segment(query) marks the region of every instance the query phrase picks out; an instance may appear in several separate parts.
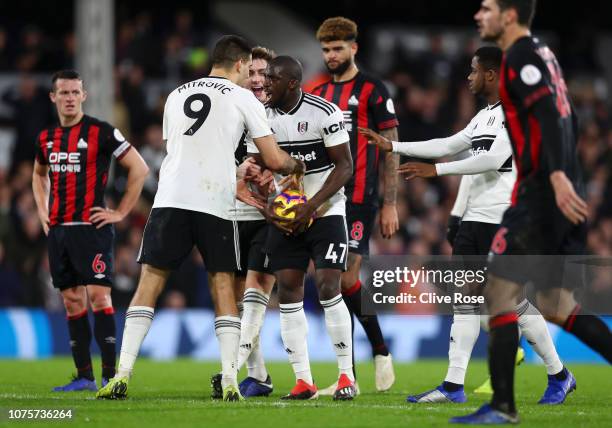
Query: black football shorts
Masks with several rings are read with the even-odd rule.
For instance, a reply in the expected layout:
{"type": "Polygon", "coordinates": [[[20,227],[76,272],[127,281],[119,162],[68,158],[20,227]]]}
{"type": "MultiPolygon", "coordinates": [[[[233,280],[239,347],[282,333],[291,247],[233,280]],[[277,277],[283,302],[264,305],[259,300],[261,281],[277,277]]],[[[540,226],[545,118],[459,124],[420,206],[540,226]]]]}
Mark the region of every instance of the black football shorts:
{"type": "Polygon", "coordinates": [[[369,256],[369,242],[378,209],[375,205],[369,204],[355,204],[346,201],[346,216],[349,238],[349,252],[361,255],[365,257],[369,256]]]}
{"type": "Polygon", "coordinates": [[[345,272],[348,252],[348,243],[345,217],[340,215],[333,215],[325,217],[317,218],[307,230],[298,236],[289,236],[274,226],[270,226],[266,247],[270,254],[272,272],[287,269],[292,269],[306,272],[311,258],[316,269],[337,269],[345,272]]]}
{"type": "Polygon", "coordinates": [[[586,238],[586,224],[574,225],[564,218],[555,205],[541,206],[535,209],[524,204],[520,204],[511,207],[505,212],[502,222],[492,241],[489,257],[489,273],[522,285],[531,281],[538,290],[554,288],[574,288],[579,284],[575,263],[571,262],[575,257],[585,254],[586,238]]]}
{"type": "Polygon", "coordinates": [[[137,261],[161,269],[173,270],[178,268],[185,258],[189,256],[194,245],[199,249],[208,272],[235,272],[240,266],[239,238],[237,222],[227,220],[205,213],[176,208],[153,208],[145,227],[141,247],[137,261]]]}
{"type": "Polygon", "coordinates": [[[113,259],[114,227],[110,224],[98,229],[92,225],[58,225],[50,228],[48,236],[48,248],[50,269],[54,287],[62,290],[81,285],[95,285],[112,286],[113,276],[113,259]]]}
{"type": "Polygon", "coordinates": [[[268,223],[264,220],[256,220],[252,221],[238,221],[238,227],[240,242],[240,258],[242,265],[241,269],[236,271],[236,275],[242,277],[246,276],[248,270],[271,274],[269,258],[264,249],[268,234],[268,223]]]}

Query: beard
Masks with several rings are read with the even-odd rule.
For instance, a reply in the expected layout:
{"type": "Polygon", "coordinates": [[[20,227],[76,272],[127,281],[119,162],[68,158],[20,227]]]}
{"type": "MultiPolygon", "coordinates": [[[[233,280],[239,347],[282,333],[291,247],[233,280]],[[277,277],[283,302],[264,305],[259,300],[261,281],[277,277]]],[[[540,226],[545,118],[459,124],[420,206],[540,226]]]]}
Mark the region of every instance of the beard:
{"type": "Polygon", "coordinates": [[[329,67],[329,66],[326,62],[326,67],[328,71],[331,75],[341,75],[345,72],[347,71],[351,64],[351,63],[350,59],[340,63],[339,63],[337,67],[333,69],[329,67]]]}

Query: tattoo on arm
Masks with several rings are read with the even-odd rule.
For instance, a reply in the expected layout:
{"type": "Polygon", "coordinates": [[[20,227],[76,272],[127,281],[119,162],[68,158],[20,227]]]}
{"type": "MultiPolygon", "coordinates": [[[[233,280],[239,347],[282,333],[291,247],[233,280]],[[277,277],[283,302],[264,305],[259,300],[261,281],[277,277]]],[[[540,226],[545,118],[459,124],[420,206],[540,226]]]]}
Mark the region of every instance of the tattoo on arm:
{"type": "MultiPolygon", "coordinates": [[[[399,166],[399,155],[391,152],[387,152],[385,157],[384,176],[384,204],[395,204],[396,202],[398,182],[398,176],[397,169],[399,166]]],[[[391,128],[380,131],[380,134],[391,141],[398,141],[398,132],[396,127],[391,128]]]]}

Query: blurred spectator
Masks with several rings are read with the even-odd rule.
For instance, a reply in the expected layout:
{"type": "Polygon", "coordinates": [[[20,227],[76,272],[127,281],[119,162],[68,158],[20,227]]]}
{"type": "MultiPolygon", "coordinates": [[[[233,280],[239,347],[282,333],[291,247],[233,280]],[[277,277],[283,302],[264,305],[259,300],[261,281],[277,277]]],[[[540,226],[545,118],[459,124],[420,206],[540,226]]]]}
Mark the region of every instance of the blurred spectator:
{"type": "Polygon", "coordinates": [[[9,51],[8,34],[4,28],[0,27],[0,72],[4,72],[13,69],[13,63],[11,55],[9,51]]]}
{"type": "Polygon", "coordinates": [[[23,161],[33,162],[35,153],[36,142],[36,138],[39,132],[50,125],[54,121],[55,115],[49,97],[49,90],[39,85],[31,75],[25,74],[21,74],[19,84],[15,87],[9,89],[2,94],[2,101],[12,109],[13,113],[13,119],[17,136],[13,151],[12,160],[14,167],[23,161]]]}
{"type": "Polygon", "coordinates": [[[153,124],[148,126],[145,132],[144,140],[142,148],[140,150],[141,155],[149,167],[150,173],[145,182],[143,192],[144,196],[152,201],[157,189],[159,174],[162,162],[166,154],[164,142],[162,138],[162,127],[158,124],[153,124]]]}

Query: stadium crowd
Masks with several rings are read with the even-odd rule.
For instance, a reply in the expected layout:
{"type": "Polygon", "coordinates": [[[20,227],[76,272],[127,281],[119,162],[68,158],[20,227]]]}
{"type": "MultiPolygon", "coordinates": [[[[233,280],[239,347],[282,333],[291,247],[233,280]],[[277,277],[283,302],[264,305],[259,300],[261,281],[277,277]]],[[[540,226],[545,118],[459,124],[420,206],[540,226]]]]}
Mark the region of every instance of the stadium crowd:
{"type": "MultiPolygon", "coordinates": [[[[61,300],[50,279],[45,236],[39,221],[31,189],[31,180],[35,137],[40,130],[54,121],[54,111],[48,97],[49,88],[33,77],[74,66],[75,36],[72,32],[60,38],[50,36],[41,28],[29,26],[17,31],[0,28],[0,82],[4,74],[19,74],[19,83],[0,93],[0,102],[11,114],[0,118],[0,130],[12,130],[13,141],[0,136],[0,306],[43,306],[50,310],[62,310],[61,300]]],[[[113,300],[116,307],[126,307],[135,288],[140,268],[136,261],[143,229],[157,186],[156,177],[165,153],[162,140],[161,121],[166,92],[178,84],[206,74],[209,66],[207,49],[219,32],[195,30],[210,27],[195,24],[193,15],[187,11],[178,11],[173,22],[160,37],[151,14],[144,13],[118,23],[116,36],[115,101],[111,120],[140,152],[151,170],[140,201],[129,217],[116,225],[115,278],[113,300]],[[161,88],[143,84],[150,78],[162,83],[161,88]]],[[[480,106],[467,89],[466,80],[474,43],[466,43],[463,55],[447,56],[439,48],[439,39],[434,35],[426,52],[410,59],[398,58],[390,71],[383,77],[394,95],[395,107],[400,123],[399,134],[402,141],[421,140],[450,135],[464,127],[480,106]]],[[[563,64],[569,79],[568,85],[580,119],[579,153],[585,170],[590,213],[588,247],[591,253],[605,256],[612,256],[612,113],[603,79],[574,73],[571,64],[563,64]]],[[[389,240],[384,240],[376,229],[371,242],[371,254],[410,254],[421,255],[450,254],[450,247],[446,241],[447,218],[454,201],[459,181],[459,177],[440,177],[434,180],[417,179],[401,183],[398,199],[400,231],[389,240]]],[[[161,300],[161,306],[176,308],[211,306],[205,268],[198,253],[194,254],[171,278],[161,300]]],[[[117,167],[108,187],[108,205],[116,204],[125,184],[125,177],[117,167]]],[[[306,306],[317,307],[314,287],[307,287],[306,306]]],[[[601,295],[612,296],[612,283],[601,284],[601,295]]],[[[366,71],[369,64],[360,64],[366,71]]]]}

